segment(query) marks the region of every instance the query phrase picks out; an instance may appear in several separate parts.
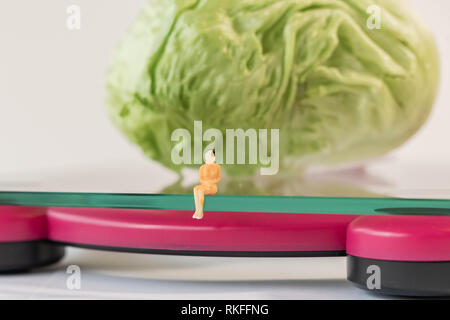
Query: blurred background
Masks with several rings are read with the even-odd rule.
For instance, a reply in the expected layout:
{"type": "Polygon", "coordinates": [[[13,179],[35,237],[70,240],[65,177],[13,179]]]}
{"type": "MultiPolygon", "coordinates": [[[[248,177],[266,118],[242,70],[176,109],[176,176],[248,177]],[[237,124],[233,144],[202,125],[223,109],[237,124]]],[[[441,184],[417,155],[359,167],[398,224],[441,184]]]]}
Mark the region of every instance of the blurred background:
{"type": "MultiPolygon", "coordinates": [[[[52,191],[87,191],[155,192],[177,181],[177,175],[150,161],[113,126],[107,116],[104,101],[105,75],[114,49],[145,0],[118,1],[100,0],[17,0],[0,1],[0,189],[39,189],[42,177],[53,177],[52,191]],[[66,27],[66,8],[73,3],[81,7],[81,30],[69,31],[66,27]]],[[[345,262],[343,258],[329,259],[259,259],[255,270],[255,259],[239,259],[159,256],[98,252],[71,248],[65,260],[37,274],[0,276],[0,298],[143,298],[226,299],[375,298],[368,293],[354,289],[345,279],[345,262]],[[73,263],[80,265],[83,271],[83,286],[80,292],[67,291],[65,267],[73,263]]],[[[450,136],[450,58],[450,2],[446,0],[410,0],[411,4],[434,32],[441,56],[441,85],[435,107],[428,121],[418,134],[394,152],[369,164],[368,169],[346,168],[326,174],[311,172],[313,178],[301,185],[301,194],[321,195],[325,192],[318,184],[325,182],[328,187],[342,186],[336,182],[345,181],[350,187],[341,192],[363,194],[393,194],[403,196],[450,197],[450,149],[448,140],[450,136]]]]}
{"type": "MultiPolygon", "coordinates": [[[[44,190],[56,191],[159,192],[177,181],[177,176],[160,165],[145,158],[139,148],[129,142],[111,123],[107,115],[105,105],[105,73],[109,65],[115,48],[145,0],[121,1],[91,0],[43,0],[38,2],[26,0],[0,2],[0,36],[2,40],[0,58],[0,189],[42,190],[42,179],[53,179],[53,183],[44,190]],[[81,8],[81,30],[70,30],[66,27],[67,7],[74,3],[81,8]]],[[[387,156],[372,163],[368,175],[352,175],[347,172],[329,175],[331,180],[349,180],[364,187],[363,195],[372,193],[405,196],[440,197],[449,195],[446,184],[450,179],[448,167],[450,152],[447,140],[450,135],[450,93],[447,89],[450,85],[450,24],[447,14],[450,4],[447,0],[410,0],[411,4],[434,32],[441,56],[441,82],[439,94],[435,107],[426,125],[407,143],[387,156]]],[[[318,186],[301,186],[296,193],[308,195],[346,195],[327,191],[308,191],[318,186]]],[[[322,174],[318,179],[327,180],[322,174]]]]}

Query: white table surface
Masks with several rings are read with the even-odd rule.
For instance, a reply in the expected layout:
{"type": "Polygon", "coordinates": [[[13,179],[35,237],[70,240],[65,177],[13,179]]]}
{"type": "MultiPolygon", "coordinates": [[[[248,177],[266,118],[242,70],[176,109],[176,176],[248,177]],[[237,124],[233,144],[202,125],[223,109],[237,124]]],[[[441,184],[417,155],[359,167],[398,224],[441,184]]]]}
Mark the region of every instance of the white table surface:
{"type": "Polygon", "coordinates": [[[0,298],[5,299],[174,299],[220,299],[247,299],[251,300],[268,299],[392,299],[393,297],[376,295],[357,288],[346,280],[346,272],[345,257],[329,258],[237,258],[191,257],[151,255],[110,252],[73,248],[68,248],[66,256],[60,263],[50,267],[23,274],[0,275],[0,298]],[[81,270],[81,289],[71,290],[67,288],[66,281],[70,275],[66,271],[69,265],[78,265],[81,270]]]}

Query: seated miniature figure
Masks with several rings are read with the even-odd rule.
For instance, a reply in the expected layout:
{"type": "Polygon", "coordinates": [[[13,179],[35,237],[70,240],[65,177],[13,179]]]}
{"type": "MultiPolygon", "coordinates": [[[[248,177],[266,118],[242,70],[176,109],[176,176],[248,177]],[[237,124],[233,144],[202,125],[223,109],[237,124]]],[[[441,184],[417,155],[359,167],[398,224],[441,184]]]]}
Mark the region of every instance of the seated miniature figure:
{"type": "Polygon", "coordinates": [[[216,194],[218,190],[217,185],[221,178],[221,167],[215,161],[215,150],[208,150],[205,154],[205,164],[200,167],[199,176],[200,174],[200,185],[194,187],[194,191],[195,207],[196,210],[193,216],[194,219],[203,219],[204,197],[206,195],[212,195],[216,194]]]}

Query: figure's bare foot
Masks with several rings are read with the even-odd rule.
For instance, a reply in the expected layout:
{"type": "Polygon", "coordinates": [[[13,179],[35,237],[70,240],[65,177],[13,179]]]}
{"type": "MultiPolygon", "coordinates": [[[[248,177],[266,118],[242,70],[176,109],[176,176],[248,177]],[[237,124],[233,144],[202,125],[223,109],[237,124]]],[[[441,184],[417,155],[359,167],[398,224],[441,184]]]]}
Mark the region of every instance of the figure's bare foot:
{"type": "Polygon", "coordinates": [[[192,218],[197,219],[202,219],[203,217],[203,212],[201,211],[196,211],[193,216],[192,218]]]}

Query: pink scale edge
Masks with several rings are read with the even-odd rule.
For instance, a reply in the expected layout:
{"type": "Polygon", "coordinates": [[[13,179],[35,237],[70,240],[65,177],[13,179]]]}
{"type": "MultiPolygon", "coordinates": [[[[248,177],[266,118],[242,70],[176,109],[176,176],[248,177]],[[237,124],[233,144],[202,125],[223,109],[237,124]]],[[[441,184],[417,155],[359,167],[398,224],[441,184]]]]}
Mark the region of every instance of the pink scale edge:
{"type": "Polygon", "coordinates": [[[273,252],[284,251],[344,251],[346,246],[346,229],[349,223],[357,217],[353,215],[333,215],[235,212],[206,212],[203,220],[192,219],[193,212],[185,211],[109,209],[48,208],[48,238],[54,241],[105,247],[115,247],[164,250],[217,251],[269,251],[273,252]]]}
{"type": "Polygon", "coordinates": [[[450,261],[450,217],[406,216],[361,216],[350,223],[347,232],[347,254],[358,257],[378,260],[426,262],[450,261]]]}
{"type": "Polygon", "coordinates": [[[4,243],[7,242],[15,242],[30,241],[46,239],[47,235],[47,219],[46,215],[47,209],[45,208],[26,207],[18,206],[0,206],[0,242],[4,243]]]}
{"type": "Polygon", "coordinates": [[[140,210],[120,209],[38,208],[15,206],[0,206],[0,243],[49,239],[61,242],[96,246],[168,250],[235,251],[346,251],[351,255],[364,258],[395,261],[450,261],[450,217],[403,216],[370,216],[303,214],[225,212],[207,212],[204,220],[193,220],[191,211],[140,210]]]}

